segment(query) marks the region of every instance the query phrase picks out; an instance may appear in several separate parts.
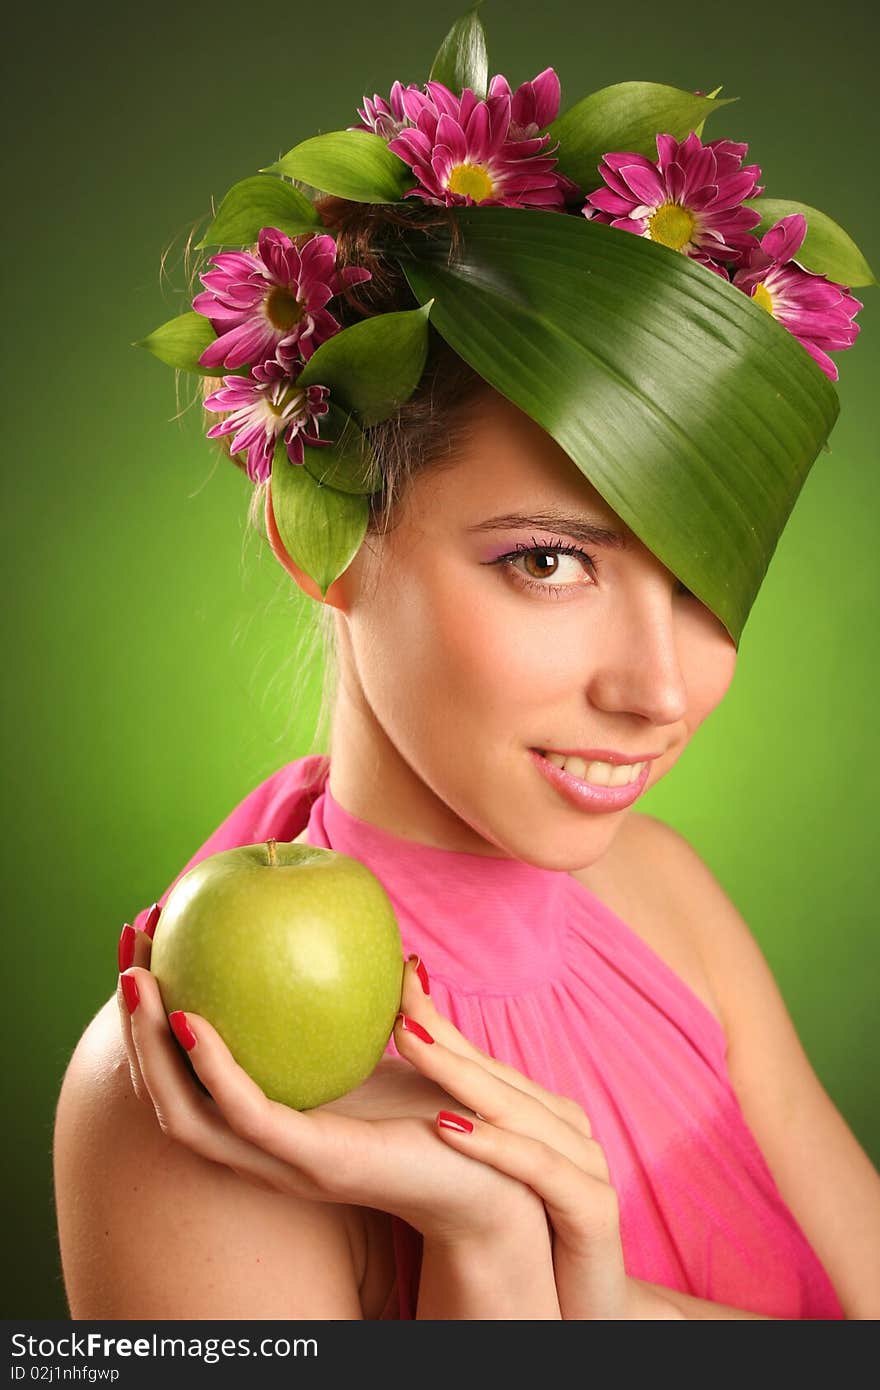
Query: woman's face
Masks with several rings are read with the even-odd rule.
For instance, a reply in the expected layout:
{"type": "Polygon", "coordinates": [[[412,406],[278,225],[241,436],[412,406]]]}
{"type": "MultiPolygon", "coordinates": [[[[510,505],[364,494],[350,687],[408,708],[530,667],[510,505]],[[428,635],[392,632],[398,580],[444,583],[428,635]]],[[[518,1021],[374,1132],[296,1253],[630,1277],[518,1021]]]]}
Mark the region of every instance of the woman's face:
{"type": "Polygon", "coordinates": [[[455,465],[423,473],[409,488],[392,532],[370,538],[339,582],[340,683],[333,729],[331,791],[347,810],[399,834],[459,851],[510,855],[555,870],[587,867],[600,858],[631,809],[587,811],[567,800],[540,772],[529,750],[617,749],[633,764],[651,754],[648,787],[669,771],[706,716],[720,703],[733,677],[737,650],[720,621],[683,587],[607,505],[558,445],[519,409],[493,392],[455,465]],[[619,533],[624,546],[579,539],[564,522],[540,520],[542,513],[583,520],[619,533]],[[494,521],[518,513],[526,521],[494,521]]]}

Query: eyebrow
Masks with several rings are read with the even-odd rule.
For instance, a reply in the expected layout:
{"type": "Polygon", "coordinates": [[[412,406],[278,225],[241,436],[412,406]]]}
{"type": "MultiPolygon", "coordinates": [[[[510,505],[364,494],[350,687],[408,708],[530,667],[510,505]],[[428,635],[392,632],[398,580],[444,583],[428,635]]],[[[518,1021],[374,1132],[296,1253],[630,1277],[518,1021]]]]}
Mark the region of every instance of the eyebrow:
{"type": "Polygon", "coordinates": [[[627,548],[627,539],[621,532],[605,527],[583,516],[571,516],[552,508],[528,513],[512,512],[495,516],[468,528],[469,531],[490,531],[527,527],[554,529],[582,542],[622,549],[627,548]]]}

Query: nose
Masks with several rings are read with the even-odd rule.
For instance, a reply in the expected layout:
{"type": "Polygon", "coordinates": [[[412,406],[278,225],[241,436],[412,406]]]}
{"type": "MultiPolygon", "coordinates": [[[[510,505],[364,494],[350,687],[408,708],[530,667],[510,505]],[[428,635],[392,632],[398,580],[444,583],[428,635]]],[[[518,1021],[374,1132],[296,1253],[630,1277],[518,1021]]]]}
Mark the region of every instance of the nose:
{"type": "Polygon", "coordinates": [[[635,714],[655,725],[668,725],[684,719],[688,705],[688,692],[682,668],[683,631],[676,610],[672,585],[661,580],[632,586],[608,614],[608,623],[591,654],[592,673],[588,685],[588,693],[594,706],[618,714],[635,714]]]}

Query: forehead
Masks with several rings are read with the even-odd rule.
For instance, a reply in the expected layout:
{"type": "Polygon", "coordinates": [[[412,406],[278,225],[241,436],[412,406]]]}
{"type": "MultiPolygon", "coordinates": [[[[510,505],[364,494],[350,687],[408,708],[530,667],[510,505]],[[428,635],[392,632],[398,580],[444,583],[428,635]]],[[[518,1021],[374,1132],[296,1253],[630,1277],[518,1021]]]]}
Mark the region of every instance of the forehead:
{"type": "Polygon", "coordinates": [[[516,406],[492,390],[478,408],[471,427],[457,447],[453,464],[436,471],[429,468],[415,479],[411,491],[411,519],[422,526],[466,525],[487,516],[508,511],[564,509],[585,514],[631,536],[627,527],[558,444],[540,426],[516,406]]]}

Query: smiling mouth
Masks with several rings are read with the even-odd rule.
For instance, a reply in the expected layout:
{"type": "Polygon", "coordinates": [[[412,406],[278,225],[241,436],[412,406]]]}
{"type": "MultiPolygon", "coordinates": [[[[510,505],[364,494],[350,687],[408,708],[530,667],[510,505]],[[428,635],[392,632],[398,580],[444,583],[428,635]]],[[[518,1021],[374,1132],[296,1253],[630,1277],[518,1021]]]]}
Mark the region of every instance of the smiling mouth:
{"type": "Polygon", "coordinates": [[[594,786],[607,788],[628,785],[637,781],[648,764],[648,760],[641,760],[630,764],[624,763],[615,764],[600,760],[588,760],[576,755],[568,755],[535,749],[543,758],[576,779],[594,786]]]}

